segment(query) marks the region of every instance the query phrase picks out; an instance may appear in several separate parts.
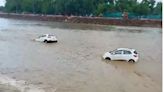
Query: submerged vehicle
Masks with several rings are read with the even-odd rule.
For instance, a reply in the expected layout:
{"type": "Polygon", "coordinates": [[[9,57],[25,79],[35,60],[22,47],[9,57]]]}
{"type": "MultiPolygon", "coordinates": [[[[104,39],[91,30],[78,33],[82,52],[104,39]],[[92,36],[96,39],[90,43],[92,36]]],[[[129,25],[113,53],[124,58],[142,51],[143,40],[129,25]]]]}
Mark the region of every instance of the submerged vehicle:
{"type": "Polygon", "coordinates": [[[35,39],[35,41],[46,42],[44,43],[54,42],[58,42],[58,41],[55,35],[45,34],[43,35],[42,35],[35,39]]]}
{"type": "Polygon", "coordinates": [[[107,52],[103,55],[103,59],[114,60],[124,60],[129,62],[133,62],[133,63],[138,61],[139,56],[136,50],[135,49],[123,48],[119,48],[113,51],[107,52]]]}

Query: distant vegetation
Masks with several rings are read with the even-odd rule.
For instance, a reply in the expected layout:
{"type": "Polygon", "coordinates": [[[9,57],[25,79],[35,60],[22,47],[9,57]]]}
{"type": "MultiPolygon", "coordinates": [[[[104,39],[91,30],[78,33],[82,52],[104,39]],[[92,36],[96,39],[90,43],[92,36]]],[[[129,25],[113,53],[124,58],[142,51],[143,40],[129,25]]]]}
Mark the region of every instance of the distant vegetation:
{"type": "Polygon", "coordinates": [[[6,4],[4,8],[5,9],[0,8],[0,10],[3,10],[7,12],[21,13],[25,13],[44,14],[48,14],[63,15],[67,15],[86,16],[100,16],[107,12],[111,13],[120,12],[128,12],[136,14],[141,16],[142,15],[150,15],[148,14],[155,15],[162,15],[162,2],[158,2],[158,3],[154,0],[142,0],[141,2],[137,2],[137,0],[6,0],[6,4]]]}
{"type": "Polygon", "coordinates": [[[2,6],[0,6],[0,11],[4,11],[4,7],[2,6]]]}

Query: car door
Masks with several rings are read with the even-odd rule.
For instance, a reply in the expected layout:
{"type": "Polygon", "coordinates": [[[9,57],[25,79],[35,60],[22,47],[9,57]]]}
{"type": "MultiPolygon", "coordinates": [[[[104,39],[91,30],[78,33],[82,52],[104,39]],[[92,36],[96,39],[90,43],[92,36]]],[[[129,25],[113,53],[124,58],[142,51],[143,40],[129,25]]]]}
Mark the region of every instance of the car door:
{"type": "Polygon", "coordinates": [[[125,50],[123,50],[122,60],[127,60],[131,59],[132,54],[131,51],[125,50]]]}
{"type": "Polygon", "coordinates": [[[114,60],[120,60],[122,57],[122,52],[123,54],[122,50],[116,50],[113,54],[111,59],[114,60]]]}

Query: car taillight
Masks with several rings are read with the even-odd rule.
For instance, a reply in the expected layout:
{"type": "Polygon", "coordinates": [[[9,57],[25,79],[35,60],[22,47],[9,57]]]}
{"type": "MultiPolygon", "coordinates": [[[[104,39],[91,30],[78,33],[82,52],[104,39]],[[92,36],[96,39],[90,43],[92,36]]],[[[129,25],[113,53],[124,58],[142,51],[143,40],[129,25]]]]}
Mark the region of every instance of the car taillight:
{"type": "Polygon", "coordinates": [[[137,57],[137,55],[132,55],[135,57],[137,57]]]}

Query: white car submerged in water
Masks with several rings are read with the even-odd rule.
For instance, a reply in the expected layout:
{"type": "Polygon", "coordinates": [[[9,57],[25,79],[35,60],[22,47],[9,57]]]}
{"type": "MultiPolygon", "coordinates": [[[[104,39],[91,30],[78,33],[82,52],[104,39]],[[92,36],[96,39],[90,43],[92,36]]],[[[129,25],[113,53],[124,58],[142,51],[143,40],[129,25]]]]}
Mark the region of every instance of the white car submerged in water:
{"type": "Polygon", "coordinates": [[[35,39],[35,41],[45,42],[46,43],[53,42],[57,42],[58,41],[56,37],[56,36],[48,34],[43,34],[45,35],[42,35],[35,39]]]}
{"type": "Polygon", "coordinates": [[[103,59],[114,60],[124,60],[129,62],[133,62],[133,63],[138,61],[139,56],[138,55],[138,54],[135,49],[123,48],[119,48],[113,51],[107,52],[103,55],[103,59]]]}

